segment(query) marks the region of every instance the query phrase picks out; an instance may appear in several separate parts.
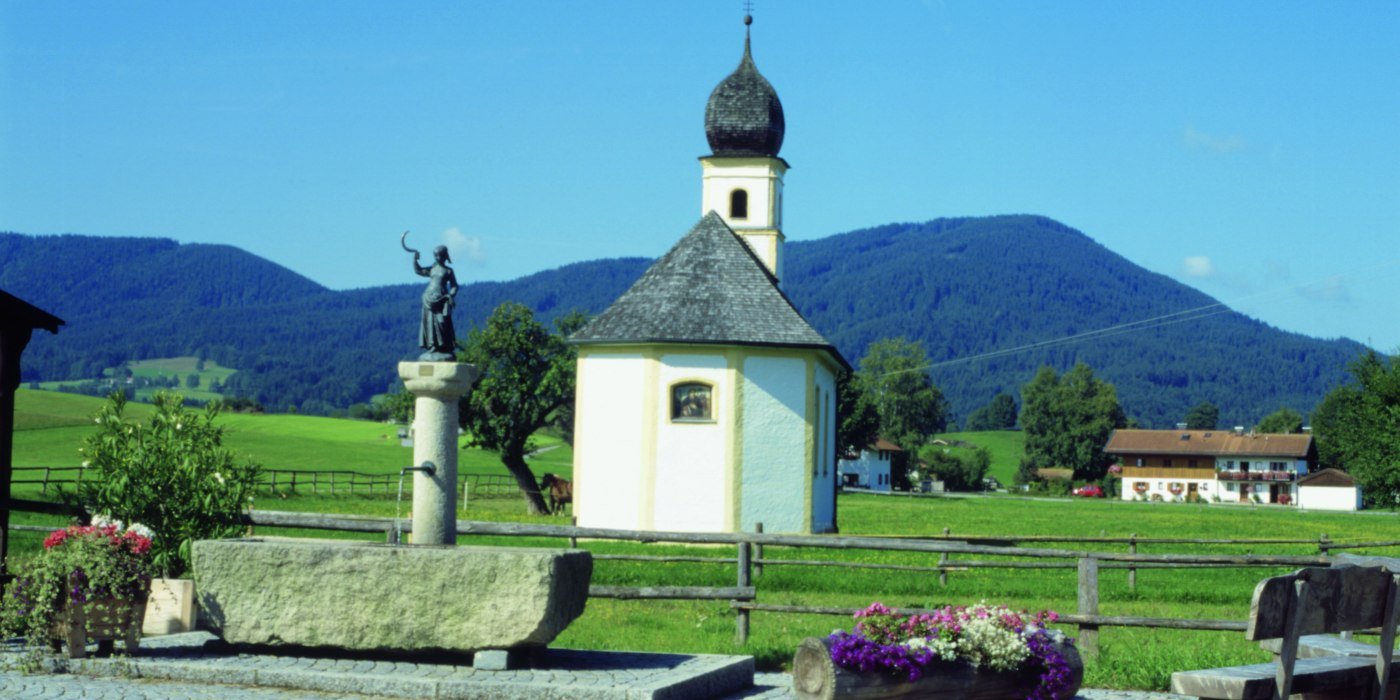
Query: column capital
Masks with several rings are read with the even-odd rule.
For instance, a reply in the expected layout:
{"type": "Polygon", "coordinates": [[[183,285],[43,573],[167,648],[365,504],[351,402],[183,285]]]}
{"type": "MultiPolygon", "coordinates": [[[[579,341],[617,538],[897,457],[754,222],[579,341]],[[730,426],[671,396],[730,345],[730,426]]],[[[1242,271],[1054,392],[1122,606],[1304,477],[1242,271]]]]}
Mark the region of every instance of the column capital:
{"type": "Polygon", "coordinates": [[[398,372],[408,391],[418,397],[431,397],[443,399],[459,398],[473,386],[480,374],[479,368],[471,364],[454,362],[437,362],[403,361],[398,364],[398,372]]]}

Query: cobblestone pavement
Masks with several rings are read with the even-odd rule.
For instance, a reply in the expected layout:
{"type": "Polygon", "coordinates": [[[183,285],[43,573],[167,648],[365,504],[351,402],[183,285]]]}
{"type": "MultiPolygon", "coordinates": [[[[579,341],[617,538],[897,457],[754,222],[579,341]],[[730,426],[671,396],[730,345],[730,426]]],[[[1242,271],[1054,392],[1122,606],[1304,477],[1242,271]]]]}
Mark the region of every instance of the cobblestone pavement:
{"type": "MultiPolygon", "coordinates": [[[[445,682],[472,670],[451,664],[216,653],[201,648],[212,637],[197,633],[148,640],[140,657],[67,662],[66,671],[30,675],[11,670],[19,655],[14,647],[0,647],[0,698],[131,700],[221,700],[324,699],[366,700],[387,695],[402,697],[429,697],[445,693],[457,697],[497,696],[502,687],[477,688],[445,682]],[[274,682],[283,687],[252,684],[253,680],[274,682]]],[[[608,679],[591,676],[583,667],[507,672],[511,679],[503,697],[533,697],[560,700],[599,696],[608,679]]],[[[790,675],[781,673],[755,673],[752,688],[720,696],[725,700],[775,700],[792,698],[790,675]]],[[[1084,690],[1077,700],[1171,700],[1182,696],[1134,691],[1084,690]]],[[[607,672],[619,680],[646,674],[644,670],[632,670],[623,654],[597,654],[602,668],[624,665],[607,672]]],[[[585,665],[589,653],[563,651],[560,657],[566,666],[585,665]]],[[[647,666],[646,658],[657,655],[636,655],[638,668],[647,666]]],[[[718,664],[733,657],[710,657],[718,664]]],[[[60,662],[50,662],[50,671],[58,670],[60,662]]]]}

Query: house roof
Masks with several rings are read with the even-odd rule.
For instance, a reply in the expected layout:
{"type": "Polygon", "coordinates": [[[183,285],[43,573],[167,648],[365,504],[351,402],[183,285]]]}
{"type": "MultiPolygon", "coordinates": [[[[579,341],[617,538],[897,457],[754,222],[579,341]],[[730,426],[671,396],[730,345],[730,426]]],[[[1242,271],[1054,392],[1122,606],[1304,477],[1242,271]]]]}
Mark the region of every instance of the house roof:
{"type": "Polygon", "coordinates": [[[47,330],[51,333],[58,333],[58,327],[65,324],[63,320],[27,302],[0,289],[0,320],[0,326],[11,328],[24,328],[28,329],[41,328],[47,330]]]}
{"type": "Polygon", "coordinates": [[[1224,456],[1234,455],[1306,458],[1311,454],[1313,439],[1312,434],[1239,434],[1226,430],[1162,430],[1118,429],[1111,436],[1103,452],[1118,455],[1143,454],[1224,456]]]}
{"type": "Polygon", "coordinates": [[[657,261],[612,305],[569,338],[577,345],[651,343],[715,344],[794,347],[824,350],[845,369],[850,367],[839,351],[807,322],[778,287],[776,279],[740,237],[713,210],[704,216],[672,249],[657,261]]]}
{"type": "Polygon", "coordinates": [[[1329,468],[1321,470],[1300,478],[1297,482],[1299,486],[1340,487],[1353,487],[1357,484],[1352,476],[1338,469],[1329,468]]]}
{"type": "Polygon", "coordinates": [[[882,437],[878,437],[870,447],[874,449],[895,452],[903,452],[902,448],[888,440],[882,437]]]}

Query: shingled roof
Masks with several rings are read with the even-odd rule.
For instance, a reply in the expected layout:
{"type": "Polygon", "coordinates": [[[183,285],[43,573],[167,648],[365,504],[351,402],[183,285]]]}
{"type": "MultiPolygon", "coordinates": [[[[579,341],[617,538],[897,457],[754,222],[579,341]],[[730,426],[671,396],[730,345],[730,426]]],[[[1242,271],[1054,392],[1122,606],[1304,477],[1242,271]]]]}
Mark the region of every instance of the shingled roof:
{"type": "Polygon", "coordinates": [[[707,103],[705,115],[705,130],[708,141],[715,156],[765,156],[776,157],[781,148],[785,132],[785,119],[782,105],[774,88],[759,72],[752,58],[749,38],[746,32],[744,51],[739,67],[715,87],[707,103]]]}
{"type": "Polygon", "coordinates": [[[1117,455],[1140,454],[1171,454],[1228,456],[1233,455],[1307,458],[1310,454],[1313,444],[1313,436],[1309,434],[1237,434],[1231,431],[1118,429],[1113,433],[1104,449],[1105,453],[1117,455]]]}
{"type": "Polygon", "coordinates": [[[577,345],[652,343],[722,344],[811,348],[824,350],[846,369],[849,365],[832,344],[809,325],[778,286],[775,278],[740,237],[712,210],[612,305],[569,338],[577,345]]]}

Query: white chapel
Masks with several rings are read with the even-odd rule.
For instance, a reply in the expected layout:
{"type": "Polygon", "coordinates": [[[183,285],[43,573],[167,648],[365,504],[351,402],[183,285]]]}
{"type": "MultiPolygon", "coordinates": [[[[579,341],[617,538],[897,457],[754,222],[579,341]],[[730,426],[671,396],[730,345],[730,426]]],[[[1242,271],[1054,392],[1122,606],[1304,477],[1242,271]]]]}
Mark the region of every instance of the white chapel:
{"type": "Polygon", "coordinates": [[[702,157],[701,219],[611,306],[570,338],[578,348],[574,466],[574,512],[579,526],[641,530],[713,532],[751,531],[761,522],[766,532],[815,533],[836,531],[836,376],[850,367],[834,346],[809,325],[778,286],[783,272],[782,191],[788,163],[778,156],[786,127],[778,94],[755,67],[747,34],[739,67],[714,88],[705,111],[705,132],[712,154],[702,157]]]}

